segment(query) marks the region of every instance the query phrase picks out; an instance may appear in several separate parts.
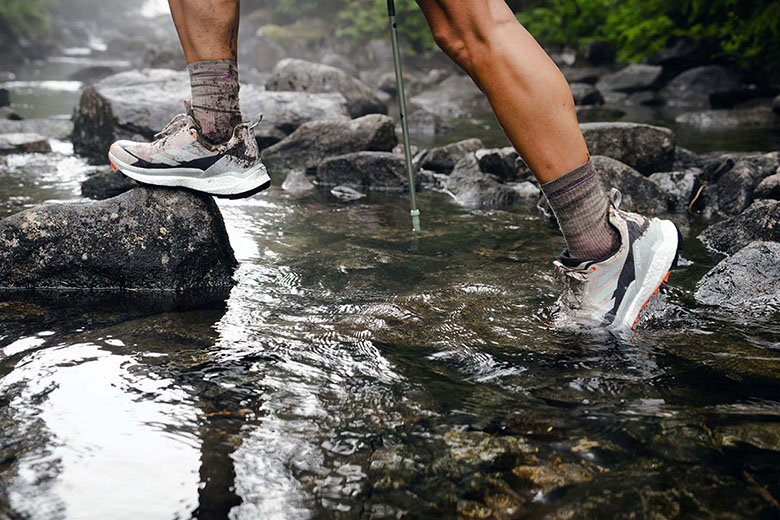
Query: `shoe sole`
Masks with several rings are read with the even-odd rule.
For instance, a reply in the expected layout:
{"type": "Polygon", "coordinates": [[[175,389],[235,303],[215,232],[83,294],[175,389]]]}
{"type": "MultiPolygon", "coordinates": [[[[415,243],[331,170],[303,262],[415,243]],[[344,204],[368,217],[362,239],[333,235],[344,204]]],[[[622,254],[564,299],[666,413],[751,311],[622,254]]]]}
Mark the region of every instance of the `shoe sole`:
{"type": "Polygon", "coordinates": [[[670,220],[660,220],[661,234],[649,248],[654,253],[639,287],[627,308],[620,312],[608,329],[613,330],[623,330],[632,329],[637,322],[642,310],[646,307],[653,295],[657,294],[662,284],[668,281],[672,267],[677,263],[681,241],[678,229],[670,220]]]}
{"type": "Polygon", "coordinates": [[[120,171],[126,176],[142,184],[157,186],[184,188],[222,198],[236,199],[249,197],[266,189],[270,186],[271,182],[265,167],[261,162],[240,176],[230,173],[204,178],[199,178],[186,175],[202,171],[183,168],[173,168],[162,170],[153,170],[153,172],[163,171],[167,174],[151,173],[150,170],[131,166],[118,159],[109,151],[108,157],[112,167],[116,170],[120,171]]]}

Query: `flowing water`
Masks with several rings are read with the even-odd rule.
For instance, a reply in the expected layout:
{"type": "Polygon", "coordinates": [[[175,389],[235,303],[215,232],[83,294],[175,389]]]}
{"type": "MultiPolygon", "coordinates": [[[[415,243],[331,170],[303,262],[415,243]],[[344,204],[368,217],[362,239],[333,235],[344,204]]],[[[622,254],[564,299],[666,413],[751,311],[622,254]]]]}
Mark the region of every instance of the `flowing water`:
{"type": "MultiPolygon", "coordinates": [[[[220,203],[238,261],[235,286],[224,303],[202,307],[131,294],[7,294],[0,298],[0,518],[298,519],[317,518],[776,518],[780,513],[780,335],[776,310],[730,315],[694,305],[691,290],[713,262],[694,238],[706,223],[675,215],[687,239],[683,261],[635,334],[618,337],[600,333],[565,333],[549,330],[547,309],[560,291],[551,275],[551,260],[565,246],[560,236],[546,226],[533,205],[477,213],[456,207],[443,193],[420,193],[424,232],[415,239],[410,235],[407,202],[403,196],[376,194],[346,205],[322,190],[296,196],[275,187],[253,199],[220,203]]],[[[72,154],[67,143],[57,143],[58,154],[9,156],[0,170],[0,218],[42,202],[80,199],[79,183],[93,168],[72,154]]]]}

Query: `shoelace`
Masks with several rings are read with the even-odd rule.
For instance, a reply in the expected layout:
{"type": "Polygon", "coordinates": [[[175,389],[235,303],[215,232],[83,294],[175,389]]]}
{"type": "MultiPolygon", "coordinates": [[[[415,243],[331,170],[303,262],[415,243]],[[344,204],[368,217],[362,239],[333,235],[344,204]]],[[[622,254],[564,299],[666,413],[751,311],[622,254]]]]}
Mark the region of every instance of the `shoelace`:
{"type": "Polygon", "coordinates": [[[557,263],[555,271],[557,279],[564,285],[564,289],[561,299],[571,308],[576,309],[582,307],[582,300],[583,286],[587,279],[588,273],[585,271],[567,268],[561,264],[557,263]]]}
{"type": "Polygon", "coordinates": [[[181,127],[183,122],[186,118],[186,114],[177,114],[161,131],[154,135],[154,139],[157,140],[171,135],[181,127]]]}

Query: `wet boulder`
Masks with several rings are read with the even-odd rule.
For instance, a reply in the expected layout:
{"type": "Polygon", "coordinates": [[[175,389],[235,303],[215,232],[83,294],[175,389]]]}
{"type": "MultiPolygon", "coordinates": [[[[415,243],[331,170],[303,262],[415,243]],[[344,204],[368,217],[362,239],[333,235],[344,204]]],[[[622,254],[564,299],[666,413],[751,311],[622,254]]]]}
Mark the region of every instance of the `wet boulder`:
{"type": "Polygon", "coordinates": [[[358,117],[368,114],[376,113],[387,114],[387,106],[378,99],[371,88],[342,70],[332,66],[295,59],[288,58],[280,61],[274,68],[271,76],[266,83],[266,89],[270,91],[292,91],[316,93],[341,93],[346,100],[349,113],[351,117],[358,117]]]}
{"type": "Polygon", "coordinates": [[[388,152],[375,152],[357,152],[328,158],[321,162],[317,168],[316,179],[319,184],[330,186],[345,186],[355,188],[366,188],[374,190],[399,190],[408,189],[408,179],[406,171],[404,156],[388,152]]]}
{"type": "MultiPolygon", "coordinates": [[[[107,161],[106,154],[112,142],[119,139],[150,140],[174,115],[183,111],[183,100],[190,98],[189,80],[186,72],[156,69],[125,72],[111,76],[84,90],[73,116],[74,127],[72,139],[76,153],[107,161]]],[[[281,140],[305,122],[317,120],[349,120],[345,98],[339,94],[317,94],[301,92],[267,92],[253,85],[245,84],[241,86],[242,109],[247,116],[263,112],[266,118],[254,131],[261,149],[281,140]]]]}
{"type": "Polygon", "coordinates": [[[770,107],[754,107],[756,108],[708,110],[683,113],[675,118],[676,122],[694,127],[700,130],[717,130],[758,128],[765,129],[780,129],[780,116],[774,113],[770,107]]]}
{"type": "Polygon", "coordinates": [[[702,155],[697,157],[698,165],[704,169],[707,182],[717,182],[720,176],[733,168],[735,164],[742,163],[748,164],[754,168],[759,178],[763,178],[775,173],[780,166],[780,152],[715,152],[702,155]]]}
{"type": "Polygon", "coordinates": [[[103,200],[117,196],[138,186],[137,182],[110,168],[104,168],[88,176],[88,178],[81,183],[81,192],[83,197],[95,200],[103,200]]]}
{"type": "Polygon", "coordinates": [[[8,133],[4,134],[0,134],[0,154],[19,153],[36,153],[34,152],[44,153],[51,152],[52,150],[47,138],[39,134],[33,133],[8,133]]]}
{"type": "Polygon", "coordinates": [[[475,152],[475,156],[479,165],[480,171],[497,176],[502,181],[513,181],[519,178],[531,175],[530,171],[522,160],[519,155],[513,147],[503,147],[505,148],[484,149],[480,149],[475,152]]]}
{"type": "Polygon", "coordinates": [[[680,74],[670,81],[668,85],[661,91],[669,106],[700,108],[710,107],[710,96],[714,94],[737,91],[744,87],[739,75],[731,69],[716,65],[707,65],[688,70],[680,74]]]}
{"type": "Polygon", "coordinates": [[[663,70],[661,66],[642,64],[632,64],[620,70],[602,77],[596,86],[600,91],[634,92],[644,90],[651,90],[657,87],[662,76],[663,70]]]}
{"type": "Polygon", "coordinates": [[[575,105],[600,105],[604,104],[604,98],[598,89],[592,85],[584,83],[572,83],[570,86],[574,99],[575,105]]]}
{"type": "Polygon", "coordinates": [[[702,174],[702,170],[697,168],[682,171],[658,172],[653,174],[648,177],[649,180],[657,184],[666,194],[670,202],[670,208],[676,211],[681,211],[685,210],[692,199],[695,191],[700,182],[699,178],[702,174]]]}
{"type": "Polygon", "coordinates": [[[512,186],[502,183],[494,176],[481,171],[475,153],[470,153],[459,160],[452,172],[444,182],[444,187],[454,198],[459,205],[473,209],[494,208],[506,207],[514,203],[518,199],[518,194],[512,186]]]}
{"type": "Polygon", "coordinates": [[[484,147],[481,140],[476,138],[459,141],[444,146],[432,148],[426,152],[421,161],[421,167],[432,171],[445,173],[453,170],[455,166],[463,157],[484,147]]]}
{"type": "Polygon", "coordinates": [[[220,212],[212,198],[183,190],[138,188],[111,199],[95,202],[54,204],[39,206],[0,220],[0,287],[27,288],[106,288],[144,290],[180,290],[230,287],[236,263],[220,212]]]}
{"type": "Polygon", "coordinates": [[[490,107],[484,95],[467,75],[456,74],[417,95],[410,97],[409,103],[412,108],[420,108],[447,119],[455,119],[467,116],[471,114],[490,113],[490,107]]]}
{"type": "Polygon", "coordinates": [[[780,200],[780,169],[779,167],[777,173],[769,176],[765,178],[759,183],[754,192],[754,199],[769,199],[780,200]]]}
{"type": "Polygon", "coordinates": [[[703,231],[698,237],[713,254],[720,255],[732,255],[750,243],[758,240],[780,242],[780,201],[768,200],[756,200],[745,211],[738,215],[714,224],[703,231]]]}
{"type": "Polygon", "coordinates": [[[612,158],[603,156],[593,156],[592,160],[594,168],[598,172],[601,183],[607,194],[612,187],[620,190],[622,194],[621,208],[630,211],[637,212],[647,215],[655,215],[668,211],[670,204],[668,195],[654,182],[645,177],[630,166],[612,158]]]}
{"type": "Polygon", "coordinates": [[[698,284],[694,295],[697,303],[717,306],[745,311],[749,308],[751,312],[755,312],[757,307],[780,303],[780,242],[754,241],[722,261],[706,274],[698,284]]]}
{"type": "Polygon", "coordinates": [[[739,162],[732,165],[725,173],[713,174],[706,170],[703,178],[712,180],[714,174],[717,180],[706,185],[703,190],[693,209],[707,218],[726,217],[739,214],[750,205],[754,198],[754,190],[760,180],[760,173],[755,166],[747,162],[739,162]]]}
{"type": "Polygon", "coordinates": [[[661,127],[635,123],[585,123],[580,125],[591,154],[608,156],[628,165],[646,175],[656,172],[669,171],[672,167],[675,157],[675,136],[672,130],[661,127]]]}
{"type": "Polygon", "coordinates": [[[294,170],[314,170],[324,159],[333,156],[363,151],[391,151],[398,143],[393,120],[388,115],[373,114],[346,121],[315,121],[303,124],[291,134],[281,141],[262,151],[262,158],[271,174],[282,174],[294,170]]]}

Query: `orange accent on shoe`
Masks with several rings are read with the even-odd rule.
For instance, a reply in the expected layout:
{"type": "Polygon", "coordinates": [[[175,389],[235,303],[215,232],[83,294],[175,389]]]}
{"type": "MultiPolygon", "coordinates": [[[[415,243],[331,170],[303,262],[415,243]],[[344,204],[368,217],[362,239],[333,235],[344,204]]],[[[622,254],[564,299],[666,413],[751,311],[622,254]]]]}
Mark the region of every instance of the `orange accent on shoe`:
{"type": "Polygon", "coordinates": [[[671,271],[667,272],[667,273],[662,281],[651,295],[642,306],[639,311],[633,323],[629,329],[633,329],[637,322],[642,312],[648,304],[653,295],[656,295],[659,291],[663,283],[667,282],[670,276],[671,271]]]}
{"type": "Polygon", "coordinates": [[[111,167],[114,169],[112,170],[118,171],[118,169],[111,160],[110,162],[109,160],[111,167]]]}

